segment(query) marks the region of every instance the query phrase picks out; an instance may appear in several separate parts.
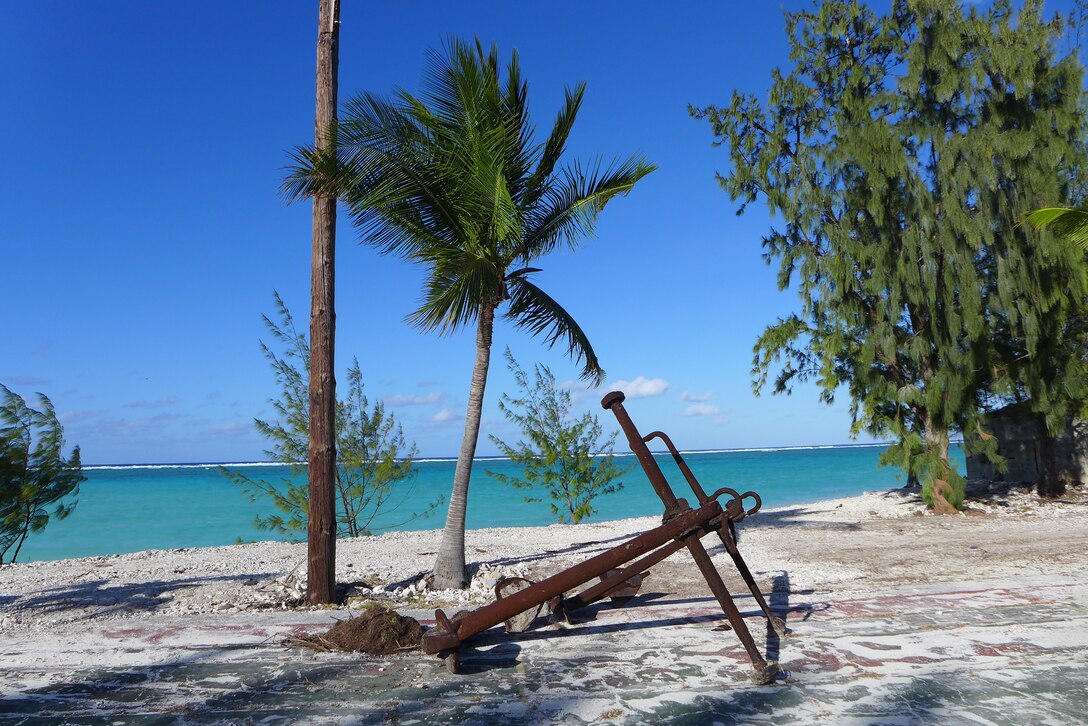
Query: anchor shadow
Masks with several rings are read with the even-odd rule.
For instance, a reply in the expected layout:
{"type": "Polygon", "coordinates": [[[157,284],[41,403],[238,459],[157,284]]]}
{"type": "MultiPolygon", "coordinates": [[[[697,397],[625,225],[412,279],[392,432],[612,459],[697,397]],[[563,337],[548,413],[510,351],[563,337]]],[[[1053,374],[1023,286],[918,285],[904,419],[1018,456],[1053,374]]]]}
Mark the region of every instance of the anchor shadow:
{"type": "MultiPolygon", "coordinates": [[[[495,668],[513,667],[517,664],[522,648],[519,644],[583,636],[592,637],[693,624],[728,624],[727,616],[721,611],[661,617],[656,612],[663,607],[706,604],[708,610],[718,606],[713,596],[670,599],[670,593],[647,592],[638,594],[620,606],[611,605],[606,601],[598,601],[570,613],[569,627],[554,628],[558,618],[548,615],[538,617],[526,632],[508,633],[500,626],[489,628],[463,643],[459,664],[460,672],[479,674],[495,668]],[[653,616],[642,619],[627,618],[617,621],[597,622],[599,615],[621,608],[625,611],[651,607],[655,612],[653,616]]],[[[808,594],[809,590],[791,593],[789,573],[782,571],[772,578],[772,586],[767,599],[771,613],[787,622],[787,635],[789,623],[808,620],[813,613],[828,609],[828,603],[800,601],[791,603],[791,595],[808,594]]],[[[750,593],[733,596],[734,601],[752,601],[737,605],[742,617],[758,619],[766,625],[765,651],[767,660],[780,661],[783,648],[782,639],[765,619],[750,593]]],[[[789,671],[781,671],[776,680],[789,679],[789,671]]]]}

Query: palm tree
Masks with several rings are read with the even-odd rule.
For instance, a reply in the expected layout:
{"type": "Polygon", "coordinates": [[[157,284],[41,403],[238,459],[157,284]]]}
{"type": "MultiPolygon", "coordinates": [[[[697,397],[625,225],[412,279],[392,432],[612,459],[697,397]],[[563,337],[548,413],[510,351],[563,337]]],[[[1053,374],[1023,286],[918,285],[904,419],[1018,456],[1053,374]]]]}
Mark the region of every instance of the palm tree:
{"type": "Polygon", "coordinates": [[[388,98],[364,93],[345,105],[335,129],[335,155],[301,148],[285,190],[297,198],[325,190],[341,198],[366,244],[424,266],[423,304],[407,320],[425,331],[451,333],[475,323],[477,348],[462,439],[444,534],[433,572],[435,588],[465,586],[464,525],[470,475],[479,431],[495,316],[500,311],[517,326],[545,338],[549,347],[562,340],[573,359],[582,364],[582,376],[599,383],[605,375],[585,333],[568,312],[532,281],[534,260],[564,245],[574,250],[593,235],[597,216],[609,200],[628,191],[655,167],[638,156],[605,167],[600,163],[557,168],[583,97],[584,83],[570,90],[546,140],[537,143],[526,103],[527,85],[520,75],[517,53],[513,53],[502,78],[497,48],[451,40],[445,53],[431,51],[420,96],[401,89],[388,98]]]}
{"type": "Polygon", "coordinates": [[[1088,208],[1071,208],[1051,207],[1034,210],[1026,214],[1024,218],[1027,223],[1038,229],[1047,228],[1058,237],[1084,250],[1088,250],[1088,208]]]}

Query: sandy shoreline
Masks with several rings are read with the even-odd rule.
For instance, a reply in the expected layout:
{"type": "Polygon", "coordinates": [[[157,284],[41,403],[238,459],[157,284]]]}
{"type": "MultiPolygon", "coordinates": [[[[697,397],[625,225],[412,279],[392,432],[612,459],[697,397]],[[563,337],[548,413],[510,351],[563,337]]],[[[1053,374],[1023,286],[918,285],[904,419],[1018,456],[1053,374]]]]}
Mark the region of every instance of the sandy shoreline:
{"type": "MultiPolygon", "coordinates": [[[[725,690],[756,715],[765,713],[767,688],[794,688],[794,717],[808,723],[882,712],[902,700],[902,683],[944,683],[951,673],[974,672],[971,688],[986,688],[959,703],[973,715],[989,697],[1001,703],[1046,663],[1050,702],[1025,702],[1033,717],[1040,708],[1057,709],[1042,722],[1061,723],[1088,703],[1064,703],[1065,694],[1088,683],[1088,664],[1080,654],[1087,648],[1088,497],[1078,489],[1058,502],[1039,503],[1028,491],[1004,492],[949,518],[926,513],[916,494],[896,490],[760,512],[741,524],[741,551],[773,608],[788,620],[791,637],[762,646],[784,665],[785,681],[753,691],[745,678],[746,656],[733,635],[712,626],[722,615],[683,550],[656,566],[633,607],[592,611],[589,624],[529,633],[515,640],[499,633],[483,636],[477,662],[485,676],[448,676],[434,657],[382,658],[352,654],[302,654],[281,644],[285,635],[322,631],[352,610],[287,606],[297,594],[306,545],[271,542],[19,564],[0,569],[0,713],[54,713],[57,723],[180,709],[180,722],[260,720],[261,714],[288,713],[281,721],[430,723],[438,712],[470,722],[507,722],[542,714],[577,722],[657,720],[661,713],[721,714],[703,703],[725,690]],[[858,711],[859,683],[877,703],[877,711],[858,711]],[[437,701],[426,694],[436,683],[454,695],[437,701]],[[231,683],[228,702],[215,699],[231,683]],[[210,699],[219,705],[200,717],[210,699]],[[512,706],[508,693],[523,693],[512,706]]],[[[338,542],[337,581],[354,584],[352,608],[377,598],[430,624],[434,607],[488,602],[490,587],[500,575],[548,576],[659,524],[656,517],[566,526],[473,530],[465,537],[475,586],[465,593],[420,591],[418,579],[432,565],[440,531],[401,532],[338,542]]],[[[724,549],[708,537],[705,542],[758,639],[759,619],[724,549]]]]}
{"type": "MultiPolygon", "coordinates": [[[[1088,567],[1088,498],[1077,491],[1060,501],[1042,504],[1027,490],[1016,490],[982,502],[971,502],[965,513],[947,517],[928,514],[916,494],[895,490],[763,511],[741,523],[741,548],[751,570],[768,585],[772,573],[787,573],[792,587],[853,592],[888,583],[937,582],[1029,572],[1060,575],[1083,573],[1088,567]]],[[[18,564],[0,569],[0,630],[49,628],[69,622],[106,621],[153,613],[188,614],[282,609],[301,593],[306,544],[271,541],[230,546],[147,551],[127,554],[18,564]]],[[[512,575],[541,578],[579,562],[659,524],[656,516],[572,525],[469,530],[465,545],[474,587],[466,591],[431,592],[418,583],[431,566],[442,533],[438,530],[400,532],[337,542],[337,582],[353,584],[353,601],[373,599],[417,607],[487,601],[495,579],[512,575]]],[[[680,592],[706,589],[682,551],[658,566],[654,573],[680,592]]],[[[721,545],[710,549],[723,573],[732,569],[721,545]]]]}

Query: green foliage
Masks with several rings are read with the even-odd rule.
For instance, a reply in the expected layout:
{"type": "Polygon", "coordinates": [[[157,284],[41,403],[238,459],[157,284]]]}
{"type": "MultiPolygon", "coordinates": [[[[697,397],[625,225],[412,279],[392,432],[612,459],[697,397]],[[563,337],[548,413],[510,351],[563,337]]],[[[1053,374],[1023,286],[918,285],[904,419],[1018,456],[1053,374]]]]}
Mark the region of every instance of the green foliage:
{"type": "MultiPolygon", "coordinates": [[[[413,515],[399,522],[389,522],[381,517],[397,509],[406,499],[411,490],[398,487],[398,483],[413,478],[412,463],[417,449],[405,439],[401,428],[379,401],[371,407],[365,394],[357,358],[348,371],[347,396],[338,401],[336,410],[337,462],[336,494],[337,500],[337,535],[344,538],[368,535],[377,530],[396,526],[415,517],[428,515],[438,502],[433,503],[422,515],[413,515]]],[[[280,391],[279,398],[270,401],[277,415],[273,422],[255,419],[255,427],[271,444],[265,453],[271,461],[290,465],[292,476],[273,482],[251,478],[243,472],[222,467],[221,471],[234,483],[242,487],[252,501],[269,498],[280,513],[256,518],[256,527],[286,535],[305,532],[308,522],[308,482],[297,483],[298,477],[305,474],[309,443],[309,373],[310,351],[307,337],[296,330],[293,318],[276,292],[274,297],[279,323],[265,316],[264,321],[273,338],[284,347],[280,355],[262,341],[261,350],[271,365],[280,391]]]]}
{"type": "Polygon", "coordinates": [[[586,335],[566,310],[529,279],[541,270],[529,266],[533,260],[564,246],[574,250],[593,235],[598,215],[612,198],[629,193],[636,182],[655,168],[637,156],[607,167],[598,164],[558,167],[585,90],[584,83],[569,91],[546,141],[538,143],[527,105],[527,86],[515,52],[502,76],[497,49],[453,39],[446,54],[431,51],[420,96],[401,89],[388,98],[365,93],[344,104],[335,132],[335,151],[328,155],[311,148],[300,149],[284,190],[294,199],[326,190],[346,204],[363,242],[427,268],[421,304],[407,319],[426,331],[452,332],[477,320],[483,308],[495,309],[507,301],[506,315],[516,326],[545,337],[549,346],[564,340],[571,355],[584,364],[582,376],[600,381],[603,373],[586,335]]]}
{"type": "MultiPolygon", "coordinates": [[[[506,348],[505,360],[523,394],[517,399],[504,394],[498,406],[508,420],[517,425],[525,438],[513,446],[492,435],[491,439],[512,462],[523,466],[523,475],[519,477],[493,472],[488,474],[503,482],[519,488],[547,491],[551,511],[562,524],[569,515],[571,523],[578,523],[593,513],[592,502],[594,498],[618,491],[623,485],[617,480],[630,469],[616,466],[612,452],[616,437],[615,432],[601,444],[602,428],[596,416],[588,412],[573,421],[570,416],[571,398],[568,391],[557,386],[554,376],[548,367],[537,363],[533,383],[506,348]]],[[[524,497],[527,502],[542,501],[534,497],[524,497]]]]}
{"type": "Polygon", "coordinates": [[[63,431],[51,402],[45,395],[39,394],[40,410],[30,408],[22,397],[0,384],[3,399],[0,403],[0,566],[11,551],[8,563],[15,561],[27,537],[32,533],[42,532],[51,518],[64,519],[73,511],[79,483],[85,480],[81,470],[79,446],[74,447],[68,459],[63,456],[63,431]]]}
{"type": "Polygon", "coordinates": [[[897,440],[884,459],[923,479],[926,496],[940,508],[959,505],[963,483],[946,459],[950,431],[963,433],[965,450],[996,456],[994,440],[981,428],[979,409],[1013,400],[1030,400],[1055,431],[1073,401],[1085,395],[1081,363],[1070,342],[1087,285],[1076,253],[1020,224],[1024,211],[1071,198],[1083,174],[1081,67],[1075,57],[1056,55],[1061,22],[1043,20],[1039,1],[1027,0],[1016,14],[1007,0],[997,0],[984,9],[951,0],[895,0],[888,15],[878,15],[860,2],[832,0],[786,17],[793,67],[787,74],[775,69],[766,103],[736,91],[729,106],[691,110],[711,123],[716,145],[727,145],[732,169],[718,181],[741,208],[761,198],[781,221],[763,240],[767,262],[777,261],[779,289],[795,288],[801,298],[801,311],[768,327],[754,347],[754,389],[787,392],[798,382],[813,381],[826,402],[844,388],[852,401],[853,431],[897,440]]]}

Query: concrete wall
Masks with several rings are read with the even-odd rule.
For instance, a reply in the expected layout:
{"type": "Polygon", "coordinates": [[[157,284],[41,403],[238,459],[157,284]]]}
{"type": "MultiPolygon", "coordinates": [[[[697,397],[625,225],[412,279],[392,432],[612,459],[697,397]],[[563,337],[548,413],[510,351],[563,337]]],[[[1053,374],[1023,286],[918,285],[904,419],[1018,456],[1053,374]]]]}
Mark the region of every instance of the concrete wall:
{"type": "MultiPolygon", "coordinates": [[[[983,455],[967,456],[967,478],[972,479],[1035,483],[1038,479],[1037,454],[1038,442],[1042,435],[1042,424],[1037,420],[1027,416],[1014,408],[1010,407],[993,412],[985,417],[984,427],[998,439],[998,452],[1006,459],[1007,469],[1004,473],[998,472],[983,455]]],[[[1070,484],[1088,481],[1088,423],[1076,420],[1054,441],[1059,472],[1064,474],[1070,484]]]]}

